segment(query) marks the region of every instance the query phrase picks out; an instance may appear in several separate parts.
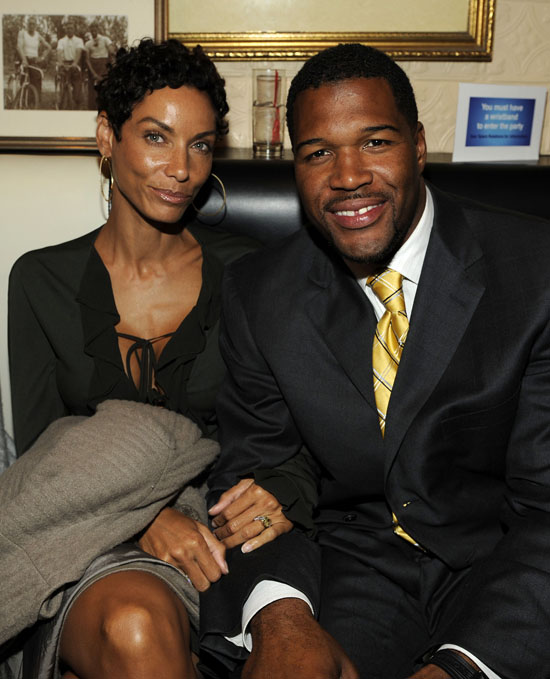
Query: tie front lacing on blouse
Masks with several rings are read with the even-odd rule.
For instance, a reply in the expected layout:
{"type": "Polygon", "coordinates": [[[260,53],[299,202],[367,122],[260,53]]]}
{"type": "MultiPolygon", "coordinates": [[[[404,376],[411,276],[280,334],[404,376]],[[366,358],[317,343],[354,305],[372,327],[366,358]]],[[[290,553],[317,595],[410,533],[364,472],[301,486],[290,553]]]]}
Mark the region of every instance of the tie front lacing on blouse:
{"type": "Polygon", "coordinates": [[[123,333],[117,333],[118,338],[119,337],[134,341],[128,350],[126,357],[126,371],[129,377],[133,379],[131,364],[132,357],[135,356],[140,370],[140,374],[139,385],[136,385],[138,389],[140,400],[156,405],[164,405],[166,398],[158,386],[155,381],[155,374],[157,370],[157,359],[153,345],[160,340],[171,337],[175,332],[171,332],[164,335],[149,339],[145,339],[123,333]]]}

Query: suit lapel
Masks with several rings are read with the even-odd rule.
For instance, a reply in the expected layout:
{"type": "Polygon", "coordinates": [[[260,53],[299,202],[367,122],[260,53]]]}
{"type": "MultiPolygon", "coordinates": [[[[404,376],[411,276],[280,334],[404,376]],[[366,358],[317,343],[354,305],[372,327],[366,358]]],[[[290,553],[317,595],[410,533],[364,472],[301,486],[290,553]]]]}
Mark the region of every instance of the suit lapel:
{"type": "Polygon", "coordinates": [[[374,312],[364,293],[360,289],[356,281],[343,263],[335,261],[319,250],[310,272],[310,279],[317,288],[318,293],[312,297],[306,308],[306,312],[329,348],[349,378],[373,410],[377,411],[374,399],[372,371],[372,345],[376,324],[374,312]]]}
{"type": "Polygon", "coordinates": [[[471,320],[485,289],[484,284],[469,274],[468,268],[482,256],[478,245],[465,222],[457,218],[458,206],[432,189],[436,209],[434,225],[417,292],[408,335],[389,406],[386,428],[386,473],[390,468],[402,441],[413,420],[433,391],[450,362],[471,320]]]}
{"type": "MultiPolygon", "coordinates": [[[[458,203],[431,187],[435,206],[434,224],[415,300],[410,329],[390,401],[384,443],[386,472],[388,472],[410,425],[433,391],[450,362],[471,320],[485,289],[484,283],[474,277],[470,268],[483,256],[458,203]]],[[[367,298],[345,266],[321,249],[316,252],[309,276],[317,291],[306,305],[306,313],[349,378],[376,414],[372,372],[372,343],[376,326],[375,314],[367,298]]]]}

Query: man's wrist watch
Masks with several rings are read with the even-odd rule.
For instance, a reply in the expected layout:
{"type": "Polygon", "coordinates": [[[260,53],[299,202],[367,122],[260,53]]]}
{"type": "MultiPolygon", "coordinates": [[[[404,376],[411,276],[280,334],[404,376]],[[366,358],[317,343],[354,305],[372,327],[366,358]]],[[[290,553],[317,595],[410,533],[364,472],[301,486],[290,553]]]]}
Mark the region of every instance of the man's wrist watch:
{"type": "Polygon", "coordinates": [[[449,649],[444,649],[438,651],[430,657],[428,662],[439,667],[444,670],[454,679],[487,679],[487,676],[480,670],[475,668],[470,664],[459,654],[449,649]]]}

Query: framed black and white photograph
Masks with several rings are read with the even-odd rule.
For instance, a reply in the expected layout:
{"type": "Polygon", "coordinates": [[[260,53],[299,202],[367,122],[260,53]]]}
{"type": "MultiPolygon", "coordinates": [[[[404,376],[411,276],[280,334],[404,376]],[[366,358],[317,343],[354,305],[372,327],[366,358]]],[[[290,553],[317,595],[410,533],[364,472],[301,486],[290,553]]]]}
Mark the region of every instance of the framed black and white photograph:
{"type": "Polygon", "coordinates": [[[166,0],[143,0],[138,3],[127,0],[119,0],[115,4],[106,0],[96,0],[92,3],[67,0],[4,0],[1,19],[2,107],[0,113],[0,148],[17,149],[81,149],[94,147],[94,122],[97,114],[95,85],[103,75],[118,49],[146,36],[158,38],[163,36],[166,0]]]}

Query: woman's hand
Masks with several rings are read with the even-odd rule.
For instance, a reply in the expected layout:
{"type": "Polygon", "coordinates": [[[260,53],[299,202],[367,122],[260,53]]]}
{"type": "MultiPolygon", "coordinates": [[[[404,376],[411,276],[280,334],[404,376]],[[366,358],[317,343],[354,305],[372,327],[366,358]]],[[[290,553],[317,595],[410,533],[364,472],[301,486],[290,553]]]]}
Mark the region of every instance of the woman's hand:
{"type": "Polygon", "coordinates": [[[243,543],[242,549],[246,554],[271,541],[280,535],[290,531],[294,525],[285,517],[281,505],[274,496],[255,483],[253,479],[244,479],[223,494],[218,501],[208,512],[213,518],[213,523],[216,527],[214,533],[229,549],[243,543]],[[266,522],[270,527],[265,527],[266,522]]]}
{"type": "Polygon", "coordinates": [[[226,547],[213,535],[209,529],[198,521],[185,516],[173,508],[164,508],[147,528],[138,542],[139,546],[146,552],[162,560],[175,566],[186,574],[196,589],[202,592],[207,590],[212,582],[217,581],[222,575],[229,572],[225,557],[226,547]]]}

